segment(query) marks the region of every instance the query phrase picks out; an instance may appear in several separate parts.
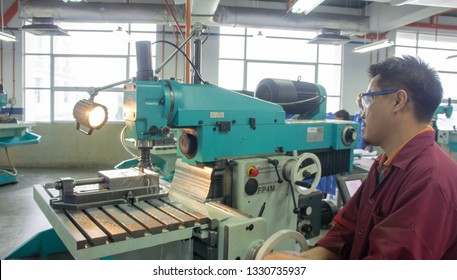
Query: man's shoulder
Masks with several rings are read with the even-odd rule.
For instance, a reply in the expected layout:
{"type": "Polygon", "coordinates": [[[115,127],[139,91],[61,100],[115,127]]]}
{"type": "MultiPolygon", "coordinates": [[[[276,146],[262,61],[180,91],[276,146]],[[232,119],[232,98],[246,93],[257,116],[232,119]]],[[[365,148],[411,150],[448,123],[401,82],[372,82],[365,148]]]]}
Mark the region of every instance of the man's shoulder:
{"type": "Polygon", "coordinates": [[[416,170],[414,171],[424,172],[428,170],[432,171],[432,175],[445,175],[454,176],[455,179],[457,175],[457,162],[453,159],[446,153],[435,143],[422,151],[422,152],[416,155],[415,159],[411,161],[406,171],[416,170]],[[438,172],[438,174],[435,173],[438,172]]]}
{"type": "Polygon", "coordinates": [[[457,162],[446,153],[445,153],[436,143],[425,150],[422,154],[418,155],[417,159],[413,162],[411,164],[406,172],[407,172],[410,178],[419,183],[419,188],[425,188],[424,191],[439,192],[442,196],[444,200],[452,204],[454,209],[457,210],[457,162]],[[424,184],[420,184],[421,181],[424,184]]]}

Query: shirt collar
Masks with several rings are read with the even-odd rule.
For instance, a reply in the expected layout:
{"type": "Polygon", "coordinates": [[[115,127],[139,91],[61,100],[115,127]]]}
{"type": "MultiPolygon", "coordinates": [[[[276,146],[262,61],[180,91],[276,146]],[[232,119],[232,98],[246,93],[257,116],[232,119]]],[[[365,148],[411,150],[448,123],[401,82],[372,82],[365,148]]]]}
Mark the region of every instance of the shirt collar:
{"type": "Polygon", "coordinates": [[[398,167],[404,170],[408,165],[414,158],[414,155],[418,154],[429,146],[434,143],[435,134],[434,130],[431,126],[427,126],[405,142],[393,152],[391,156],[386,160],[386,154],[384,153],[376,159],[378,172],[383,164],[388,169],[393,165],[398,167]]]}

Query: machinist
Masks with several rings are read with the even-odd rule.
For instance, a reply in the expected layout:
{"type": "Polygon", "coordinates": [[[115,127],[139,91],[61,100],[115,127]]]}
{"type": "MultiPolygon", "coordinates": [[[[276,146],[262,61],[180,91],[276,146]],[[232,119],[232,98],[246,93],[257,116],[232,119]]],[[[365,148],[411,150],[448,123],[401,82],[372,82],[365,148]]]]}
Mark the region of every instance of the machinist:
{"type": "Polygon", "coordinates": [[[363,140],[369,145],[381,146],[385,152],[375,160],[365,181],[355,194],[334,219],[334,224],[327,234],[311,249],[301,253],[283,251],[270,253],[265,259],[457,259],[457,164],[434,142],[434,130],[428,125],[443,96],[443,90],[437,72],[422,60],[409,56],[391,58],[370,67],[368,72],[371,79],[367,92],[361,95],[361,115],[365,123],[363,130],[363,140]]]}

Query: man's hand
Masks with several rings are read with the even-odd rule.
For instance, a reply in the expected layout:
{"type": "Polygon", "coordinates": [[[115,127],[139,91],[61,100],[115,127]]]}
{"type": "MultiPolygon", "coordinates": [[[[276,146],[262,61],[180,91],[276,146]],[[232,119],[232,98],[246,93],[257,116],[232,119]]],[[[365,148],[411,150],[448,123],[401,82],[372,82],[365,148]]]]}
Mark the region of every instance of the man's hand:
{"type": "Polygon", "coordinates": [[[298,253],[293,251],[280,251],[276,252],[273,252],[263,258],[263,260],[299,260],[306,259],[298,253]]]}
{"type": "Polygon", "coordinates": [[[267,260],[331,260],[342,259],[342,256],[338,255],[323,247],[315,247],[309,250],[299,253],[292,251],[283,251],[273,252],[262,259],[267,260]]]}

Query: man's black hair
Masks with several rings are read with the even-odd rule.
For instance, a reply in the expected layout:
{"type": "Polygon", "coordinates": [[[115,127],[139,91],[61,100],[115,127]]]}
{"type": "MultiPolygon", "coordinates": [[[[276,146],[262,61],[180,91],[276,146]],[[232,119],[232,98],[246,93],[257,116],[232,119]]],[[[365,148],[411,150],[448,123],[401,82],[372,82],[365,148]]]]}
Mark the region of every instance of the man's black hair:
{"type": "Polygon", "coordinates": [[[395,57],[389,58],[382,62],[370,66],[368,72],[371,79],[379,74],[378,86],[381,90],[402,89],[407,92],[414,105],[414,113],[417,120],[421,122],[429,122],[432,118],[435,111],[441,102],[443,95],[443,89],[437,71],[435,70],[422,60],[411,56],[405,56],[401,57],[395,57]]]}
{"type": "Polygon", "coordinates": [[[343,120],[350,120],[350,115],[347,110],[341,109],[343,110],[340,110],[334,113],[334,116],[338,118],[341,118],[343,120]]]}

